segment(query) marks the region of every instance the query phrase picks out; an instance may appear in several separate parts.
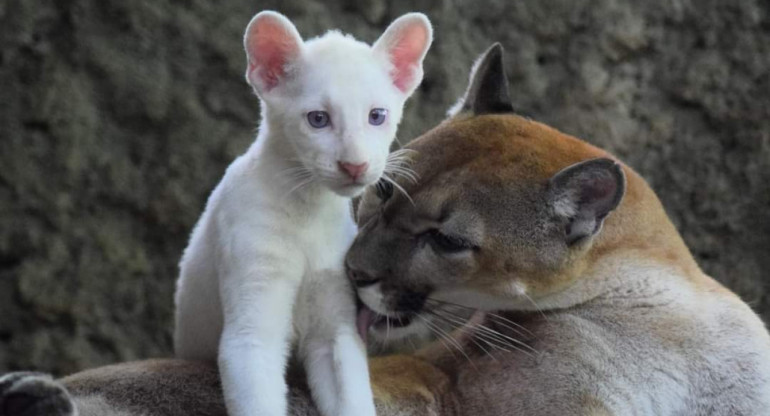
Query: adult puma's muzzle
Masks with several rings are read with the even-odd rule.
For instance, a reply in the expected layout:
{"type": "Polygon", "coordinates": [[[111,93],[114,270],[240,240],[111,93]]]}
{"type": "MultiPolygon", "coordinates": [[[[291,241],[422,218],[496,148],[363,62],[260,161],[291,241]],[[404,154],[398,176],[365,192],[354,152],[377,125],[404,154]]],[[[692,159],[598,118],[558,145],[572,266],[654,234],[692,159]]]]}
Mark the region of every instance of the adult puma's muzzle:
{"type": "Polygon", "coordinates": [[[355,287],[360,302],[358,311],[357,326],[362,338],[366,339],[370,331],[383,334],[384,338],[395,339],[419,332],[415,323],[425,323],[429,318],[425,316],[427,303],[432,287],[412,284],[398,276],[407,276],[404,263],[391,266],[391,259],[386,259],[384,253],[394,254],[398,252],[397,244],[383,244],[390,246],[390,250],[377,249],[383,256],[366,256],[364,252],[370,252],[371,248],[363,242],[353,244],[346,258],[346,269],[348,276],[355,287]]]}

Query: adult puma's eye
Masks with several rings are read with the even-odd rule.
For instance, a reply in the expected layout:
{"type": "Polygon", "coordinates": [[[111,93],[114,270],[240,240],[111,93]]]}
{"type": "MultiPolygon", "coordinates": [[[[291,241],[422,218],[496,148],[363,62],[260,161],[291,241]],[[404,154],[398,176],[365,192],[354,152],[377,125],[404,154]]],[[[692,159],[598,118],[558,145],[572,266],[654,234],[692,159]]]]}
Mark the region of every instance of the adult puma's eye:
{"type": "Polygon", "coordinates": [[[324,111],[312,111],[307,114],[307,118],[310,125],[315,128],[323,128],[329,125],[330,121],[330,118],[328,113],[324,111]]]}
{"type": "Polygon", "coordinates": [[[393,192],[393,187],[392,183],[382,178],[377,183],[375,186],[376,194],[381,201],[384,202],[388,200],[392,196],[393,192]]]}
{"type": "Polygon", "coordinates": [[[370,111],[369,116],[369,124],[377,126],[382,125],[385,120],[387,116],[387,110],[380,108],[375,108],[370,111]]]}
{"type": "Polygon", "coordinates": [[[456,253],[477,248],[470,243],[462,238],[445,234],[437,230],[431,230],[426,233],[426,236],[433,247],[442,252],[449,253],[456,253]]]}

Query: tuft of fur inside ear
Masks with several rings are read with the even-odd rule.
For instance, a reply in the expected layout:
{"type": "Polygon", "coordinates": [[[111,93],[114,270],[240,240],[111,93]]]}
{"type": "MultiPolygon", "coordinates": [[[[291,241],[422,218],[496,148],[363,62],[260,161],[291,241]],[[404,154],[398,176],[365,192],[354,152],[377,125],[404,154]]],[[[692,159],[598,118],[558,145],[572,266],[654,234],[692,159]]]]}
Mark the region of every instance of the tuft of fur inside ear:
{"type": "Polygon", "coordinates": [[[246,80],[255,90],[259,94],[267,93],[285,80],[290,72],[291,65],[300,57],[303,41],[296,28],[285,16],[273,11],[263,11],[254,16],[247,27],[244,37],[244,44],[248,61],[246,80]]]}
{"type": "Polygon", "coordinates": [[[433,37],[431,23],[423,13],[408,13],[393,21],[373,46],[374,53],[383,54],[391,65],[390,75],[394,85],[407,96],[411,95],[416,88],[421,83],[423,76],[422,63],[432,42],[433,37]]]}
{"type": "Polygon", "coordinates": [[[605,158],[598,158],[589,160],[572,165],[555,174],[549,181],[549,203],[554,214],[566,221],[565,236],[566,245],[572,245],[596,234],[600,231],[604,218],[619,205],[625,192],[625,176],[620,165],[611,159],[605,158]]]}

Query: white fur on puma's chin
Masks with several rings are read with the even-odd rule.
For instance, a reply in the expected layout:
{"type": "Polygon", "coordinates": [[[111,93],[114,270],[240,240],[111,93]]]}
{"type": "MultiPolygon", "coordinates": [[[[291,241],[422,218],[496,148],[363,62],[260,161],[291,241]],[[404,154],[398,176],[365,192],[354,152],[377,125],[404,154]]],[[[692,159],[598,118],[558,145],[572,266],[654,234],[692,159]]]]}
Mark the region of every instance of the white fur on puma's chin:
{"type": "MultiPolygon", "coordinates": [[[[456,305],[463,309],[489,312],[501,310],[538,310],[538,305],[528,296],[526,285],[520,282],[515,281],[507,284],[506,296],[484,293],[474,289],[466,288],[441,289],[430,294],[430,298],[440,304],[456,305]]],[[[380,326],[380,327],[369,326],[367,330],[367,336],[376,343],[388,348],[392,345],[396,345],[409,338],[430,338],[431,330],[425,320],[435,324],[431,314],[420,311],[417,318],[412,320],[409,325],[397,328],[380,326]]],[[[357,294],[362,303],[375,314],[375,318],[379,316],[388,316],[394,321],[398,319],[386,306],[384,296],[380,288],[380,283],[357,289],[357,294]]]]}
{"type": "MultiPolygon", "coordinates": [[[[388,322],[384,325],[374,326],[372,320],[387,315],[392,322],[396,322],[398,318],[384,306],[382,294],[379,283],[357,290],[358,297],[363,304],[363,308],[368,308],[371,312],[367,313],[363,310],[359,309],[359,320],[362,315],[366,315],[367,322],[359,322],[359,332],[363,338],[369,340],[368,344],[377,352],[390,350],[396,348],[401,353],[408,344],[407,340],[414,339],[428,339],[431,335],[431,331],[423,319],[432,320],[430,316],[420,315],[420,318],[412,319],[410,324],[402,327],[394,327],[388,322]]],[[[422,341],[415,344],[421,345],[422,341]]]]}

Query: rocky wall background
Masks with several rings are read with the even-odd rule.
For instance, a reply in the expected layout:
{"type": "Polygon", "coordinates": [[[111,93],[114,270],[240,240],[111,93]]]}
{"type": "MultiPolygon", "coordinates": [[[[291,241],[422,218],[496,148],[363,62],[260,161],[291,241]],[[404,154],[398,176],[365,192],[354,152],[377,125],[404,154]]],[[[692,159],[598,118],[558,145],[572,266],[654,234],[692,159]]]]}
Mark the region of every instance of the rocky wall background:
{"type": "Polygon", "coordinates": [[[241,43],[243,30],[253,13],[270,7],[289,15],[306,38],[336,27],[372,43],[392,18],[414,9],[427,13],[435,25],[436,40],[426,62],[426,80],[409,104],[399,136],[404,142],[437,123],[464,89],[471,61],[494,40],[505,45],[514,104],[525,114],[612,150],[648,178],[705,270],[736,291],[766,319],[770,318],[767,280],[770,273],[770,4],[763,0],[554,0],[428,1],[340,0],[225,1],[185,0],[1,0],[0,5],[0,371],[33,368],[62,374],[110,362],[171,354],[172,295],[178,259],[207,196],[230,161],[251,143],[258,120],[258,104],[243,80],[245,61],[241,43]]]}

